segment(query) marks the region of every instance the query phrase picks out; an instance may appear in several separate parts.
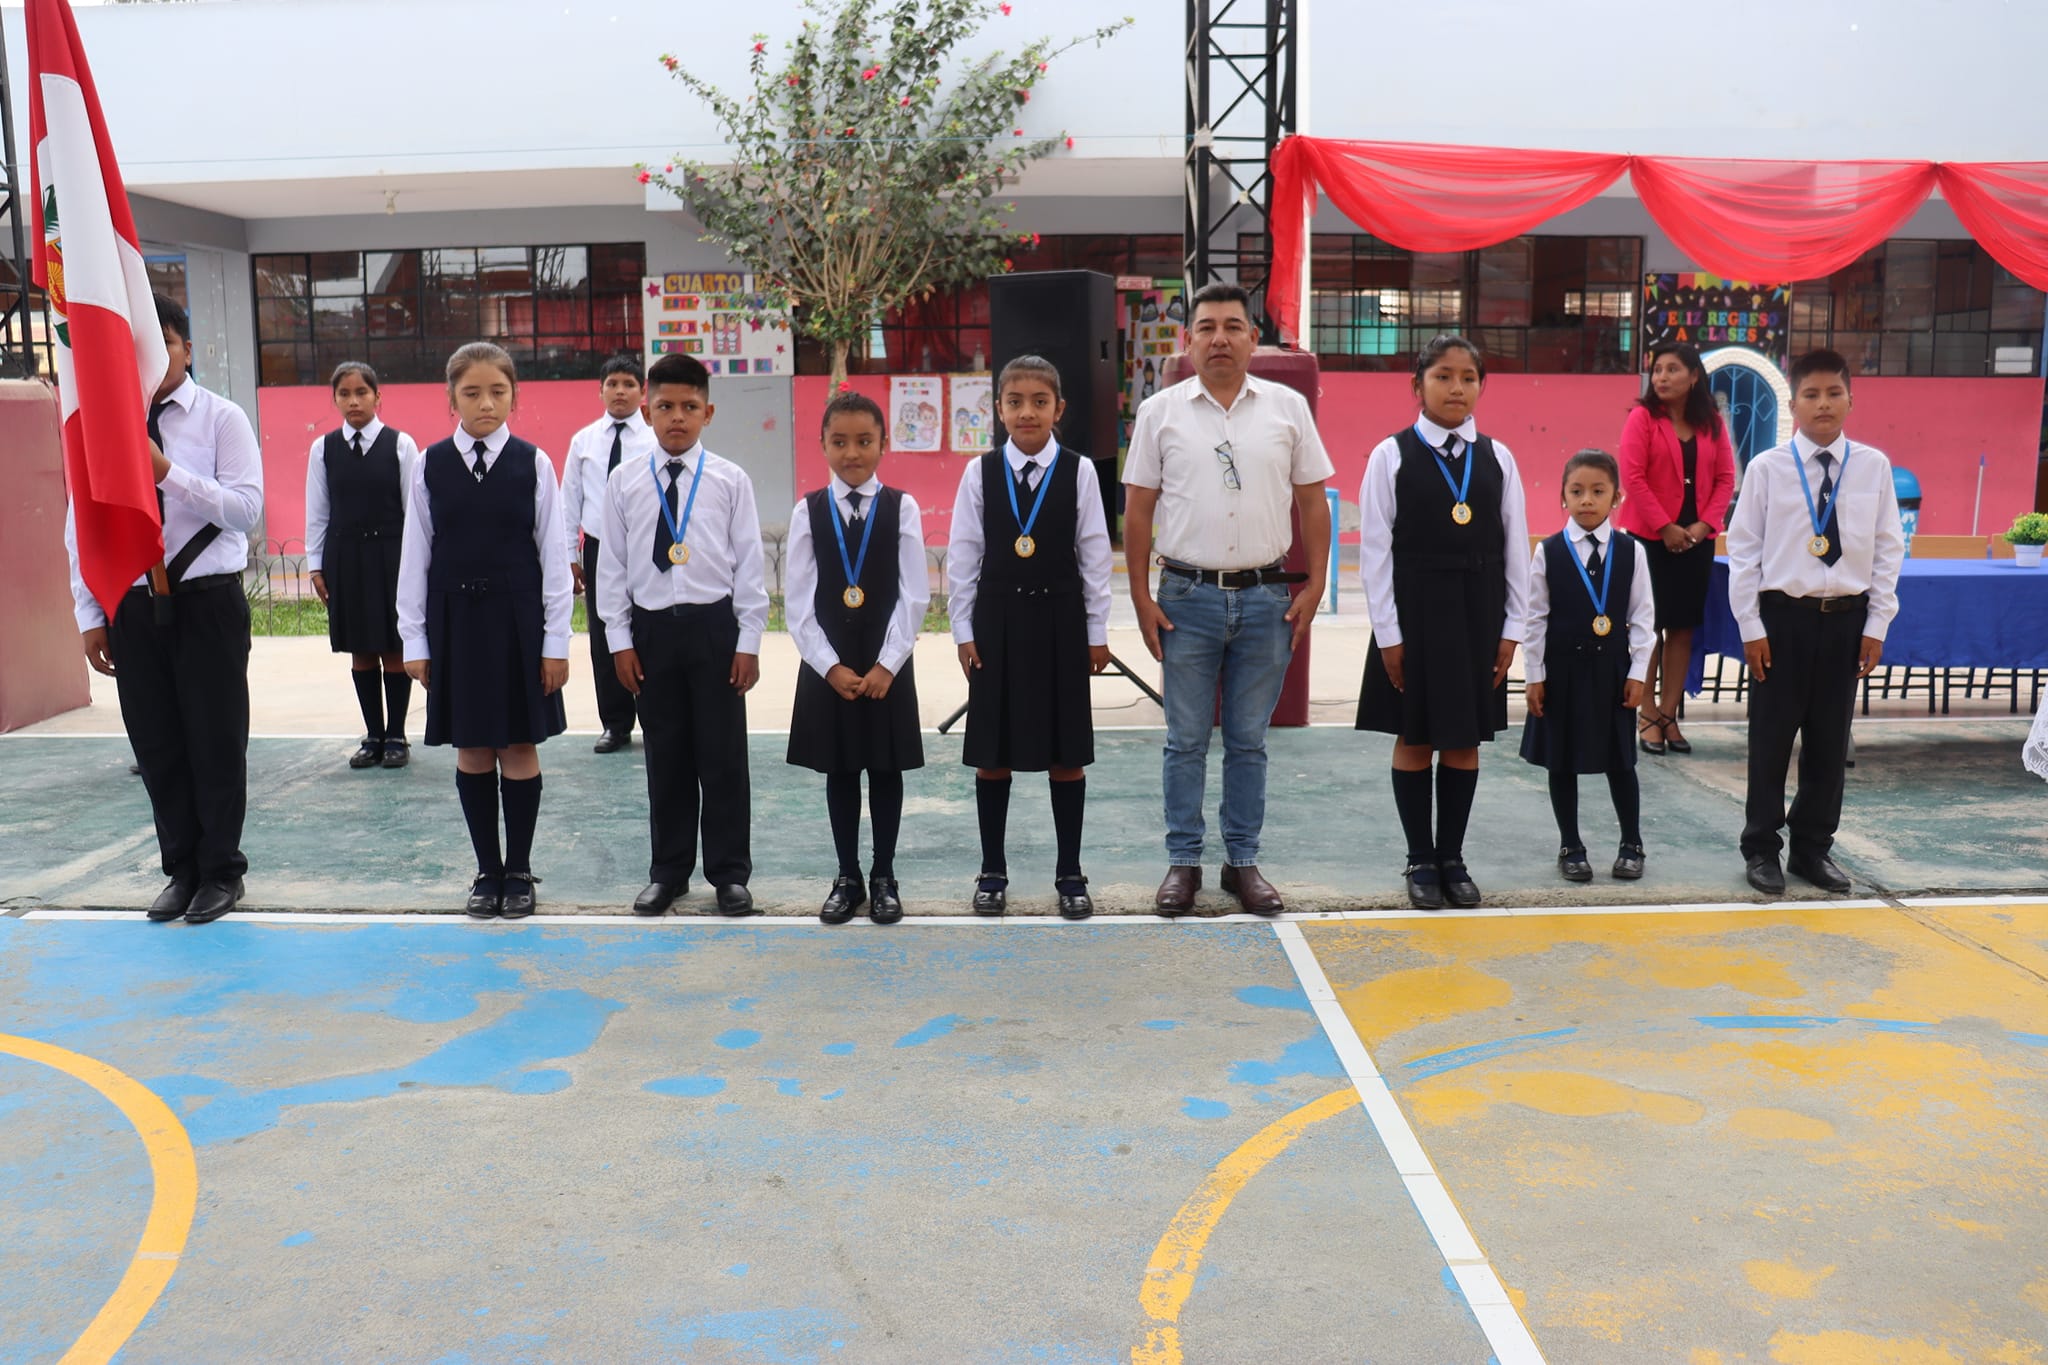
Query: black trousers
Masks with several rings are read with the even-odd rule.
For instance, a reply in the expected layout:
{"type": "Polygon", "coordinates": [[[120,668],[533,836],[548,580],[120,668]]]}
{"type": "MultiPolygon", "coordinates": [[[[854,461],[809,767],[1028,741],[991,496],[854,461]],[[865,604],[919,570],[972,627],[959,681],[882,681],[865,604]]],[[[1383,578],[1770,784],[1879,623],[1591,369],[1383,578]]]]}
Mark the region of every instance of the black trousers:
{"type": "Polygon", "coordinates": [[[174,594],[171,621],[159,625],[148,591],[134,588],[122,600],[108,630],[123,721],[152,806],[165,875],[230,881],[246,873],[247,861],[240,847],[247,805],[247,753],[250,718],[248,675],[251,617],[238,577],[224,576],[225,581],[174,594]]]}
{"type": "Polygon", "coordinates": [[[746,884],[750,878],[750,792],[745,701],[728,682],[739,634],[730,598],[717,603],[654,611],[633,609],[634,642],[644,675],[638,702],[648,786],[651,841],[650,881],[686,882],[696,863],[697,834],[701,815],[704,873],[713,886],[746,884]]]}
{"type": "Polygon", "coordinates": [[[627,735],[633,729],[635,710],[634,696],[618,681],[612,662],[605,626],[598,610],[598,576],[599,540],[586,534],[583,546],[583,575],[590,656],[598,711],[602,728],[627,735]]]}
{"type": "Polygon", "coordinates": [[[1773,660],[1767,677],[1750,683],[1747,792],[1741,847],[1744,857],[1777,853],[1785,846],[1778,831],[1789,824],[1792,853],[1797,856],[1823,856],[1831,849],[1840,819],[1862,636],[1867,618],[1867,604],[1823,614],[1776,593],[1765,593],[1759,605],[1773,660]],[[1788,815],[1783,798],[1794,739],[1799,741],[1798,789],[1788,815]]]}

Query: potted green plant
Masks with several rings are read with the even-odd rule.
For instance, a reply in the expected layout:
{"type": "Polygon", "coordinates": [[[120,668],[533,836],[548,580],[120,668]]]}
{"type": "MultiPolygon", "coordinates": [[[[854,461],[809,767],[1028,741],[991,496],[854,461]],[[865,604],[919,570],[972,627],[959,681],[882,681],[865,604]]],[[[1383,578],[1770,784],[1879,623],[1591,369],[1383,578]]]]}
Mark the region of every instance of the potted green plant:
{"type": "Polygon", "coordinates": [[[2042,559],[2044,545],[2048,545],[2048,513],[2030,512],[2019,515],[2002,537],[2014,547],[2015,560],[2022,567],[2038,567],[2042,559]]]}

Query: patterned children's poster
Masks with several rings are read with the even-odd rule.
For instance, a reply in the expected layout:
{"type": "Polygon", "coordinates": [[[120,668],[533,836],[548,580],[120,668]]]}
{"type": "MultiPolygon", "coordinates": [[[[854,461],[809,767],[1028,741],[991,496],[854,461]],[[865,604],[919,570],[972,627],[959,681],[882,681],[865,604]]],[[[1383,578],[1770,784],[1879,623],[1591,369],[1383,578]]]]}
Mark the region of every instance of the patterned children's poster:
{"type": "Polygon", "coordinates": [[[950,382],[951,429],[949,447],[956,454],[979,455],[991,447],[994,421],[992,378],[988,373],[953,375],[950,382]]]}
{"type": "Polygon", "coordinates": [[[643,325],[645,360],[650,364],[665,353],[689,354],[703,361],[712,375],[793,375],[796,344],[787,312],[772,308],[756,290],[754,276],[732,272],[680,272],[644,279],[643,325]]]}
{"type": "Polygon", "coordinates": [[[943,378],[936,376],[892,376],[890,383],[889,415],[891,430],[891,450],[909,453],[938,453],[943,450],[945,433],[945,386],[943,378]]]}
{"type": "Polygon", "coordinates": [[[1154,280],[1147,277],[1126,277],[1118,283],[1132,287],[1122,289],[1122,332],[1126,341],[1125,376],[1121,405],[1121,443],[1127,447],[1137,408],[1161,386],[1160,379],[1167,361],[1183,348],[1184,296],[1179,280],[1154,280]]]}

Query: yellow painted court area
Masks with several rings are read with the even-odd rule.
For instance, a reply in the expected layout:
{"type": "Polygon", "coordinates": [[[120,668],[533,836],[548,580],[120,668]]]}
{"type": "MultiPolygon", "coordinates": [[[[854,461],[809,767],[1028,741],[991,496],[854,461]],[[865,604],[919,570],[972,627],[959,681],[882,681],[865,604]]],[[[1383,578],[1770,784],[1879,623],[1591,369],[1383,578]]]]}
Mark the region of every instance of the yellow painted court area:
{"type": "Polygon", "coordinates": [[[1343,1007],[1550,1361],[1955,1365],[2048,1362],[2048,904],[2036,903],[1684,913],[1417,919],[1301,926],[1343,1007]]]}

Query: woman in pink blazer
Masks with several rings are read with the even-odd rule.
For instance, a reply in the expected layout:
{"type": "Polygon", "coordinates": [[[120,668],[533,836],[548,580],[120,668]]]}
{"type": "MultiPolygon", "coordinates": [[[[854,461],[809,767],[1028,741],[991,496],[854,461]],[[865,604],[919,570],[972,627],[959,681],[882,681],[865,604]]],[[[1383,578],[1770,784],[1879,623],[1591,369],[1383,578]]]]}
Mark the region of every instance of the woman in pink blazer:
{"type": "Polygon", "coordinates": [[[1696,348],[1665,340],[1650,347],[1649,390],[1628,415],[1620,441],[1620,467],[1625,498],[1616,515],[1619,526],[1642,540],[1650,570],[1661,649],[1653,656],[1650,681],[1639,716],[1639,743],[1647,754],[1690,753],[1692,747],[1679,731],[1676,715],[1689,665],[1693,631],[1702,624],[1717,536],[1722,532],[1735,484],[1734,453],[1696,348]]]}

